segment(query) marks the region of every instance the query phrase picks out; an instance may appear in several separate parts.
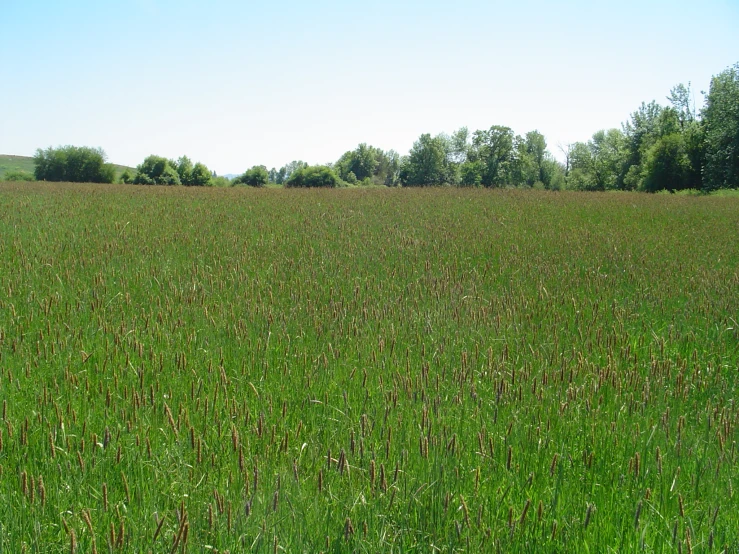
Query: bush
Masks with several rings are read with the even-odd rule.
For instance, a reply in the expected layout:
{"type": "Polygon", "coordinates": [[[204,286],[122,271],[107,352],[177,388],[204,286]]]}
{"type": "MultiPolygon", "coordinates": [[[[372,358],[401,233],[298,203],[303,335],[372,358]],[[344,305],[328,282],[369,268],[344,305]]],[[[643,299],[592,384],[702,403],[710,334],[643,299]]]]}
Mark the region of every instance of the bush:
{"type": "Polygon", "coordinates": [[[328,167],[324,166],[310,166],[310,167],[299,169],[292,174],[285,184],[286,187],[303,187],[307,188],[324,187],[334,188],[339,185],[339,180],[335,173],[328,167]]]}
{"type": "Polygon", "coordinates": [[[7,181],[35,181],[34,175],[29,172],[20,170],[12,170],[5,173],[0,180],[7,181]]]}
{"type": "Polygon", "coordinates": [[[233,180],[233,185],[243,184],[248,186],[257,187],[264,187],[269,181],[269,173],[265,166],[255,166],[233,180]]]}
{"type": "Polygon", "coordinates": [[[211,186],[212,182],[212,175],[209,169],[202,163],[199,162],[195,164],[190,173],[187,182],[182,183],[190,186],[211,186]]]}
{"type": "Polygon", "coordinates": [[[122,184],[132,184],[134,181],[135,176],[127,169],[125,170],[124,170],[119,179],[122,184]]]}
{"type": "Polygon", "coordinates": [[[232,186],[232,182],[227,177],[223,176],[215,176],[217,177],[212,177],[211,182],[211,186],[216,187],[227,187],[232,186]]]}
{"type": "Polygon", "coordinates": [[[137,174],[134,180],[134,184],[153,185],[179,185],[181,182],[177,171],[170,161],[163,157],[152,155],[145,159],[143,163],[137,166],[137,174]]]}

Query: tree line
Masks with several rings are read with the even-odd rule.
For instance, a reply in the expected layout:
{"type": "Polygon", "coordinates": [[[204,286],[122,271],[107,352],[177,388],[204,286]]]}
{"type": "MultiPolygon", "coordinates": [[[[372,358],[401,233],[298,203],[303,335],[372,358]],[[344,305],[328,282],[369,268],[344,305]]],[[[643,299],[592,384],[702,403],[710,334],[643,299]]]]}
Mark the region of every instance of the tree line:
{"type": "MultiPolygon", "coordinates": [[[[696,109],[691,84],[672,87],[665,106],[656,102],[642,103],[619,129],[599,130],[587,141],[558,146],[561,160],[552,154],[543,135],[536,130],[518,136],[510,127],[497,125],[472,132],[464,127],[450,134],[422,134],[405,157],[364,143],[346,152],[334,163],[312,166],[302,161],[293,161],[278,169],[255,165],[231,181],[212,172],[202,163],[194,163],[185,155],[176,160],[151,155],[132,172],[125,170],[119,179],[122,183],[142,184],[204,186],[242,185],[260,187],[271,183],[288,187],[328,187],[364,185],[403,186],[530,187],[554,190],[633,190],[648,191],[695,189],[706,191],[739,187],[739,67],[739,62],[713,77],[701,109],[696,109]]],[[[113,183],[115,172],[101,149],[66,146],[37,151],[34,157],[36,180],[113,183]]]]}

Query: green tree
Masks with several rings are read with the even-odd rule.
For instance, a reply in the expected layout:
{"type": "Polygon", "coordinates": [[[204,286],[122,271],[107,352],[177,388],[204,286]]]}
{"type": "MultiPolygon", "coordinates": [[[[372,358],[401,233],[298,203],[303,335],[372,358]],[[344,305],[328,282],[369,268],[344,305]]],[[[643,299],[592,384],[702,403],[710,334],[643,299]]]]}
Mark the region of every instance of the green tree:
{"type": "Polygon", "coordinates": [[[191,185],[191,182],[193,170],[193,162],[186,156],[182,156],[175,161],[170,161],[170,165],[176,169],[181,185],[191,185]]]}
{"type": "Polygon", "coordinates": [[[212,186],[213,174],[203,163],[198,162],[193,166],[188,180],[187,185],[192,186],[212,186]]]}
{"type": "Polygon", "coordinates": [[[336,164],[336,168],[338,173],[341,178],[346,180],[345,177],[349,172],[353,173],[358,181],[362,181],[373,176],[375,172],[378,162],[375,149],[369,146],[365,143],[361,143],[354,151],[349,151],[344,154],[336,164]]]}
{"type": "Polygon", "coordinates": [[[705,133],[705,151],[704,188],[708,190],[739,187],[739,62],[713,78],[702,114],[705,133]]]}
{"type": "Polygon", "coordinates": [[[276,173],[275,184],[285,184],[286,182],[294,172],[300,169],[308,167],[308,163],[301,161],[292,161],[279,169],[276,173]]]}
{"type": "Polygon", "coordinates": [[[474,162],[470,161],[466,161],[460,165],[460,182],[461,186],[472,187],[476,187],[481,186],[482,182],[483,164],[479,161],[474,162]]]}
{"type": "Polygon", "coordinates": [[[544,164],[547,154],[547,145],[545,137],[541,133],[536,130],[527,133],[525,137],[525,151],[531,158],[535,164],[536,178],[539,182],[545,183],[546,179],[544,168],[544,164]]]}
{"type": "Polygon", "coordinates": [[[646,153],[643,171],[643,189],[649,192],[654,192],[660,190],[680,190],[690,187],[691,167],[690,160],[687,155],[682,135],[678,133],[673,133],[659,138],[646,153]]]}
{"type": "Polygon", "coordinates": [[[482,167],[482,185],[486,187],[498,187],[509,183],[511,175],[511,167],[514,157],[514,133],[509,127],[499,126],[493,126],[488,130],[477,130],[473,135],[471,148],[468,154],[468,159],[473,162],[480,162],[482,167]]]}
{"type": "Polygon", "coordinates": [[[135,176],[131,172],[129,169],[125,169],[122,173],[119,179],[122,184],[132,184],[134,181],[135,176]]]}
{"type": "Polygon", "coordinates": [[[566,183],[565,166],[556,160],[551,154],[547,153],[545,156],[541,166],[542,182],[547,190],[562,190],[566,188],[566,183]]]}
{"type": "Polygon", "coordinates": [[[591,167],[595,190],[614,190],[619,188],[619,180],[624,163],[625,151],[624,135],[619,129],[611,129],[607,131],[597,131],[587,145],[592,152],[592,163],[591,167]]]}
{"type": "Polygon", "coordinates": [[[235,178],[232,184],[235,185],[242,184],[254,187],[264,187],[269,181],[269,173],[265,166],[254,166],[239,177],[235,178]]]}
{"type": "Polygon", "coordinates": [[[373,179],[376,184],[383,184],[387,186],[396,186],[399,182],[400,156],[395,150],[383,151],[379,149],[375,149],[375,153],[377,162],[373,179]]]}
{"type": "Polygon", "coordinates": [[[450,183],[450,170],[445,141],[440,137],[432,138],[430,134],[423,134],[413,145],[408,157],[402,161],[400,172],[400,180],[403,186],[432,186],[450,183]]]}
{"type": "Polygon", "coordinates": [[[569,177],[571,188],[582,190],[590,190],[601,191],[618,189],[620,177],[625,166],[626,150],[624,133],[617,129],[597,131],[587,143],[575,143],[570,150],[570,157],[571,169],[569,177]]]}
{"type": "Polygon", "coordinates": [[[400,156],[393,150],[386,152],[379,148],[362,143],[354,150],[345,152],[333,167],[338,176],[344,181],[351,184],[359,182],[392,186],[397,184],[400,156]]]}
{"type": "Polygon", "coordinates": [[[510,163],[508,173],[507,184],[517,186],[533,186],[538,183],[541,183],[540,176],[540,168],[534,153],[529,151],[527,140],[517,135],[514,137],[510,163]]]}
{"type": "Polygon", "coordinates": [[[180,185],[181,183],[179,175],[176,169],[168,159],[155,155],[151,155],[145,159],[143,163],[137,166],[137,174],[134,180],[134,184],[157,185],[180,185]]]}
{"type": "Polygon", "coordinates": [[[667,98],[677,115],[681,131],[684,131],[687,125],[696,120],[696,114],[691,89],[690,81],[687,86],[681,83],[675,86],[671,89],[670,94],[667,98]]]}
{"type": "Polygon", "coordinates": [[[106,156],[103,150],[99,148],[66,146],[57,148],[38,149],[34,157],[35,170],[34,175],[37,180],[54,181],[83,182],[112,183],[115,178],[115,171],[112,165],[106,163],[106,156]]]}
{"type": "Polygon", "coordinates": [[[449,142],[449,157],[450,161],[461,165],[466,161],[469,150],[471,146],[470,141],[470,135],[467,127],[461,127],[451,135],[449,142]]]}
{"type": "Polygon", "coordinates": [[[285,187],[304,187],[308,188],[321,187],[336,187],[339,183],[339,179],[332,169],[326,166],[309,166],[298,169],[292,173],[285,183],[285,187]]]}
{"type": "Polygon", "coordinates": [[[232,182],[228,178],[224,176],[217,176],[211,178],[210,186],[215,187],[227,187],[232,186],[232,182]]]}

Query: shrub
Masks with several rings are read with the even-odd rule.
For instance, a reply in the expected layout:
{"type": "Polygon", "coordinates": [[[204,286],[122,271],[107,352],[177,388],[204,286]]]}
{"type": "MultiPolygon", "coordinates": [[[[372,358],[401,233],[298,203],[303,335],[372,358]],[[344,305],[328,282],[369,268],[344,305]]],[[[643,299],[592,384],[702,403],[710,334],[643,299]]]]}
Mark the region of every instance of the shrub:
{"type": "Polygon", "coordinates": [[[20,170],[12,170],[5,173],[0,180],[7,181],[35,181],[34,175],[29,172],[20,170]]]}
{"type": "Polygon", "coordinates": [[[137,174],[134,180],[134,184],[155,185],[179,185],[181,182],[177,171],[170,161],[163,157],[152,155],[145,159],[143,163],[137,166],[137,174]]]}
{"type": "Polygon", "coordinates": [[[243,174],[235,179],[232,184],[235,185],[242,184],[255,187],[264,187],[269,181],[269,173],[265,166],[254,166],[243,174]]]}
{"type": "Polygon", "coordinates": [[[194,166],[191,171],[187,182],[183,183],[189,186],[211,186],[212,182],[212,174],[208,168],[203,163],[198,162],[194,166]]]}
{"type": "Polygon", "coordinates": [[[127,169],[125,170],[124,170],[119,179],[122,184],[132,184],[134,181],[135,176],[127,169]]]}
{"type": "Polygon", "coordinates": [[[322,187],[335,187],[339,184],[339,180],[335,173],[328,167],[324,166],[310,166],[310,167],[299,169],[292,174],[285,184],[288,187],[303,187],[307,188],[322,187]]]}
{"type": "Polygon", "coordinates": [[[211,182],[211,186],[216,187],[228,187],[232,185],[231,180],[224,176],[215,176],[217,177],[212,177],[211,182]]]}

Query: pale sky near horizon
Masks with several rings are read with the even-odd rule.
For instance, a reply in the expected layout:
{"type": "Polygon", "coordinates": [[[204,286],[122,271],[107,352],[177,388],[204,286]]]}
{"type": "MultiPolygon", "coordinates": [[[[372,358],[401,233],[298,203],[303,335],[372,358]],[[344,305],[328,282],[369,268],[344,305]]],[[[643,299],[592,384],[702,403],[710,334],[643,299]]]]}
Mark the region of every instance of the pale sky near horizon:
{"type": "Polygon", "coordinates": [[[585,141],[597,130],[620,126],[644,100],[664,103],[671,86],[692,81],[696,105],[701,107],[712,76],[739,61],[739,0],[668,1],[547,1],[333,0],[212,1],[169,0],[0,0],[0,57],[5,78],[1,88],[0,154],[32,155],[40,147],[67,145],[103,147],[111,162],[135,166],[151,153],[173,158],[184,154],[221,174],[240,173],[257,163],[276,168],[298,158],[312,164],[332,162],[362,142],[405,155],[421,133],[450,133],[464,125],[473,131],[503,124],[521,134],[538,128],[556,155],[558,143],[585,141]]]}

